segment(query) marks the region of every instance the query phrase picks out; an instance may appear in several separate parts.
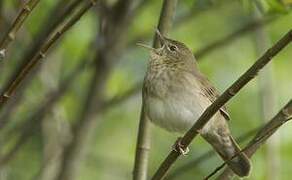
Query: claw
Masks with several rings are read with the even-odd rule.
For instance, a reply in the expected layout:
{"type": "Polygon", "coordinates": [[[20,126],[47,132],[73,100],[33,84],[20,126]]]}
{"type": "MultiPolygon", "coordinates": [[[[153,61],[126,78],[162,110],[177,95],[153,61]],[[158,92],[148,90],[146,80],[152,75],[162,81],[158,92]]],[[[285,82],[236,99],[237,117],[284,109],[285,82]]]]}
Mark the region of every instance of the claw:
{"type": "Polygon", "coordinates": [[[182,145],[181,140],[183,138],[179,137],[176,141],[174,145],[173,146],[173,150],[174,150],[179,153],[183,155],[184,156],[185,156],[189,153],[189,149],[188,147],[184,147],[184,145],[182,145]]]}

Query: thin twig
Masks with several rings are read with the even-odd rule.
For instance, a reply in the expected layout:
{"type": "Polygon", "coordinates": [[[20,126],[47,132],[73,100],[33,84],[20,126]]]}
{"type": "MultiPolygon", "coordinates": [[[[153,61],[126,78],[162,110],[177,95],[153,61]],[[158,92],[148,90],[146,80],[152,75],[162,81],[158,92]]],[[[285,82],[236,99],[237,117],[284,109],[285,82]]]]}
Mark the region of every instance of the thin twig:
{"type": "Polygon", "coordinates": [[[12,82],[4,91],[5,92],[1,94],[0,99],[0,110],[3,106],[14,93],[17,89],[17,88],[20,84],[26,77],[34,68],[40,61],[42,59],[45,57],[47,52],[52,45],[68,30],[89,10],[89,9],[97,2],[93,0],[91,1],[87,1],[80,10],[69,19],[67,23],[56,32],[42,45],[40,49],[35,55],[31,61],[20,71],[16,77],[12,82]]]}
{"type": "MultiPolygon", "coordinates": [[[[136,180],[146,180],[147,178],[148,168],[149,150],[150,152],[151,135],[150,122],[148,118],[146,117],[145,110],[143,105],[142,103],[138,133],[136,146],[135,163],[134,161],[133,179],[136,180]]],[[[159,21],[158,26],[159,31],[163,34],[165,34],[170,30],[173,20],[177,3],[177,0],[164,0],[163,3],[159,21]]],[[[158,48],[159,46],[159,40],[157,36],[157,34],[155,34],[153,45],[153,47],[158,48]]]]}
{"type": "MultiPolygon", "coordinates": [[[[283,125],[287,122],[292,119],[292,100],[291,100],[278,112],[279,113],[275,116],[260,129],[257,134],[248,144],[243,150],[248,157],[252,157],[252,156],[261,146],[267,139],[271,136],[283,125]]],[[[226,168],[222,173],[220,176],[218,176],[217,180],[226,180],[231,179],[234,175],[232,171],[228,168],[226,168]]]]}
{"type": "Polygon", "coordinates": [[[39,2],[41,0],[29,0],[29,1],[25,3],[22,7],[21,11],[19,13],[8,31],[0,43],[0,60],[2,60],[5,56],[7,49],[8,45],[14,40],[17,32],[20,28],[33,9],[34,9],[39,2]]]}
{"type": "MultiPolygon", "coordinates": [[[[184,136],[181,140],[182,146],[187,147],[191,142],[199,133],[199,132],[209,120],[220,108],[222,106],[242,89],[248,82],[254,78],[257,74],[266,64],[272,60],[272,58],[291,42],[292,38],[292,29],[287,34],[280,39],[273,47],[266,51],[263,56],[258,59],[243,75],[236,81],[219,97],[208,107],[196,122],[193,126],[184,136]]],[[[169,169],[180,155],[179,153],[174,150],[172,150],[167,157],[162,163],[154,175],[152,180],[158,180],[162,179],[169,169]]]]}

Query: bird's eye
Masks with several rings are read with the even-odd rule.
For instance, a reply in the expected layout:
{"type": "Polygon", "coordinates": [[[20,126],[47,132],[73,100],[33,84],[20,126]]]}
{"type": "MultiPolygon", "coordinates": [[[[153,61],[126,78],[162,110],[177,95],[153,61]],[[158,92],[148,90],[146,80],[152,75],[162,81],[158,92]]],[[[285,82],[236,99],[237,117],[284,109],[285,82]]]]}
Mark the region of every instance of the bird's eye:
{"type": "Polygon", "coordinates": [[[177,50],[177,46],[173,45],[170,45],[169,48],[170,51],[176,51],[177,50]]]}

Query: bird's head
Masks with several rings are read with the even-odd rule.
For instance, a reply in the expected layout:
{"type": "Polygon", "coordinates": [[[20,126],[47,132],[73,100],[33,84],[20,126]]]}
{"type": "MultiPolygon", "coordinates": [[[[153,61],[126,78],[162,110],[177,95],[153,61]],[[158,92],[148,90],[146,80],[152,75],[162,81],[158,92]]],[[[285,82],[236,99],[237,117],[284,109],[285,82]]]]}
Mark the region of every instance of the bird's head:
{"type": "Polygon", "coordinates": [[[153,48],[143,44],[137,44],[145,48],[150,49],[152,56],[159,57],[157,58],[161,57],[165,59],[171,60],[175,62],[180,61],[195,61],[195,59],[192,52],[184,43],[168,38],[167,38],[160,33],[159,30],[156,30],[156,34],[158,39],[160,43],[160,47],[158,48],[153,48]]]}

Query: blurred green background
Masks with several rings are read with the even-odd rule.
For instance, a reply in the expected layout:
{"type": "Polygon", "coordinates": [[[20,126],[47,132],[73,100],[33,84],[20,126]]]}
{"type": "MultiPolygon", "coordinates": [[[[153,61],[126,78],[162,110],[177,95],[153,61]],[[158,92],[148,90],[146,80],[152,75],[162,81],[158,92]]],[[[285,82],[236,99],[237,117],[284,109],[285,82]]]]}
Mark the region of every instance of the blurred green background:
{"type": "MultiPolygon", "coordinates": [[[[66,93],[51,110],[47,111],[43,121],[36,128],[23,126],[27,118],[43,103],[47,93],[59,87],[62,80],[82,61],[91,61],[97,39],[99,20],[99,8],[92,8],[90,12],[86,13],[81,19],[49,52],[47,56],[38,67],[42,70],[33,77],[33,81],[26,88],[24,98],[10,115],[8,124],[0,132],[0,156],[5,156],[18,141],[22,128],[31,128],[32,136],[16,150],[12,158],[0,166],[0,180],[13,180],[50,179],[50,175],[55,173],[54,167],[58,169],[59,158],[55,156],[71,137],[71,126],[80,112],[85,96],[89,92],[86,88],[93,71],[89,66],[80,74],[66,93]],[[49,162],[51,170],[44,170],[49,162]]],[[[250,30],[246,33],[238,33],[235,38],[230,41],[226,40],[219,46],[198,57],[200,69],[221,92],[234,82],[263,53],[261,45],[257,41],[261,32],[268,41],[263,45],[265,50],[292,28],[291,2],[287,1],[266,0],[257,1],[257,7],[261,10],[255,15],[254,1],[250,0],[233,1],[229,0],[214,1],[210,0],[185,0],[178,2],[174,24],[168,36],[183,42],[189,46],[195,53],[207,46],[230,35],[259,18],[264,21],[263,25],[256,30],[250,30]]],[[[98,122],[87,148],[83,160],[79,162],[77,180],[124,180],[131,179],[133,166],[141,102],[141,91],[91,118],[98,122]]],[[[151,44],[153,34],[158,22],[162,1],[148,0],[138,11],[123,36],[123,40],[127,42],[122,51],[114,58],[104,94],[106,100],[121,95],[137,83],[142,81],[150,53],[134,45],[137,41],[151,44]]],[[[271,170],[268,164],[272,161],[276,179],[286,180],[291,179],[292,145],[291,141],[292,131],[291,125],[287,122],[279,131],[271,142],[273,151],[272,155],[268,155],[269,148],[264,146],[252,157],[253,169],[249,179],[265,180],[269,178],[271,170]]],[[[2,89],[14,70],[20,62],[21,56],[29,49],[44,21],[48,17],[54,18],[50,11],[58,1],[50,0],[41,0],[17,34],[16,39],[9,47],[5,61],[0,63],[0,89],[2,89]]],[[[261,104],[262,92],[258,77],[244,88],[227,104],[231,118],[230,127],[233,135],[237,137],[259,126],[264,123],[261,104]]],[[[292,96],[292,82],[291,78],[292,58],[292,46],[290,45],[276,56],[269,67],[268,80],[274,85],[269,89],[275,98],[269,118],[273,117],[283,105],[287,103],[292,96]]],[[[153,125],[149,170],[151,176],[171,149],[171,147],[178,135],[169,133],[153,125]]],[[[173,179],[201,179],[208,174],[221,163],[221,159],[215,155],[197,165],[185,170],[173,179]]],[[[0,28],[0,37],[2,37],[20,9],[23,1],[19,0],[0,0],[1,23],[0,28]]],[[[186,157],[181,157],[169,173],[170,175],[175,172],[177,168],[199,157],[212,148],[199,137],[192,144],[190,154],[186,157]]],[[[117,0],[107,0],[105,4],[111,6],[117,0]]],[[[242,146],[249,142],[245,141],[242,146]]]]}

